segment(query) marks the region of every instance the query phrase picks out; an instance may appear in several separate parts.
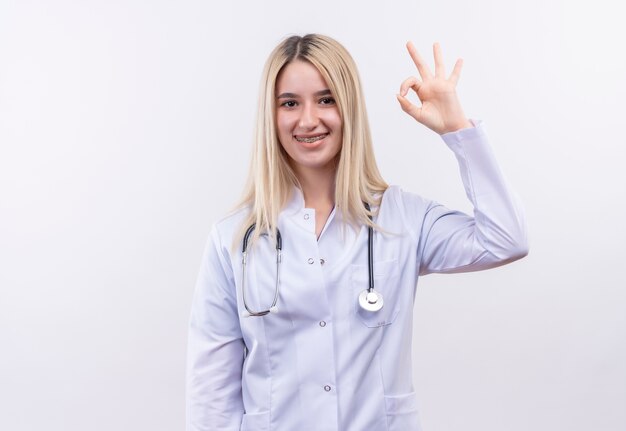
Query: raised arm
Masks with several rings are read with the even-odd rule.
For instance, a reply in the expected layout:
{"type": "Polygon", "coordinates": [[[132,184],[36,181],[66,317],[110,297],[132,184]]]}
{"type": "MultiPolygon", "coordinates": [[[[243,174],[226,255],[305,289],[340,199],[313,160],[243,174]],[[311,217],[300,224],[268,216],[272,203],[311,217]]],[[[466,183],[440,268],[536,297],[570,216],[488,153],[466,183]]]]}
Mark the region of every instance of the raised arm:
{"type": "Polygon", "coordinates": [[[420,273],[474,271],[502,265],[525,256],[528,252],[527,232],[522,206],[501,172],[488,143],[483,125],[470,122],[465,115],[456,93],[456,86],[459,79],[463,61],[458,59],[450,76],[446,78],[442,53],[438,42],[433,47],[435,70],[434,75],[410,41],[406,47],[422,79],[411,76],[402,83],[397,98],[403,110],[420,123],[440,134],[457,158],[466,194],[474,206],[473,217],[458,211],[450,210],[439,204],[432,203],[425,214],[419,238],[420,273]],[[419,107],[410,102],[406,97],[410,88],[416,93],[421,103],[419,107]]]}
{"type": "Polygon", "coordinates": [[[497,163],[489,145],[483,122],[477,122],[475,127],[441,135],[443,139],[456,156],[465,191],[474,208],[472,216],[445,207],[436,203],[430,203],[424,218],[420,235],[420,275],[435,272],[445,273],[475,271],[502,265],[524,257],[528,252],[527,231],[523,208],[519,199],[506,180],[497,163]]]}

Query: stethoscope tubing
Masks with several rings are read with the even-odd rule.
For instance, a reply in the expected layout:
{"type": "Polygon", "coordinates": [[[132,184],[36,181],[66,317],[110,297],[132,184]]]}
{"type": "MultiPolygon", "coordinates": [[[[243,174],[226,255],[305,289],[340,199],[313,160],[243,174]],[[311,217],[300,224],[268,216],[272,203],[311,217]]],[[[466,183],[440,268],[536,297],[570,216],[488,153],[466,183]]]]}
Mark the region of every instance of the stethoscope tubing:
{"type": "MultiPolygon", "coordinates": [[[[373,259],[373,230],[372,226],[368,226],[368,251],[369,285],[368,292],[374,292],[374,279],[373,266],[374,268],[373,259]]],[[[371,222],[372,220],[371,209],[369,203],[364,203],[365,207],[370,213],[368,216],[371,222]]]]}
{"type": "Polygon", "coordinates": [[[277,308],[276,305],[279,297],[280,277],[280,264],[282,260],[282,237],[278,228],[276,228],[276,280],[275,293],[272,304],[268,310],[258,311],[253,310],[249,307],[245,297],[246,291],[245,285],[246,279],[247,249],[250,236],[254,231],[256,227],[256,223],[253,223],[247,230],[244,236],[242,248],[242,265],[243,269],[242,278],[242,297],[244,306],[247,312],[251,316],[263,316],[271,312],[276,312],[277,308]]]}

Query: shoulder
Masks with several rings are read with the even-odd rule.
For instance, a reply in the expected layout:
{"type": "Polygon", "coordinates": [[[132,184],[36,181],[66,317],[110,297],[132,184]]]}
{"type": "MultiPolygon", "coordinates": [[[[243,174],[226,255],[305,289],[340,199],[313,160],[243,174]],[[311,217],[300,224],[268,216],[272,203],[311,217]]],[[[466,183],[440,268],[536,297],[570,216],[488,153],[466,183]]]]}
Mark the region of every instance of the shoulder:
{"type": "Polygon", "coordinates": [[[397,185],[390,185],[384,193],[382,198],[380,212],[394,210],[408,211],[422,210],[427,211],[428,208],[433,205],[433,201],[423,197],[421,195],[406,191],[397,185]]]}
{"type": "Polygon", "coordinates": [[[241,228],[242,223],[247,219],[250,213],[250,206],[246,206],[235,209],[214,223],[213,228],[219,232],[225,234],[241,228]]]}
{"type": "Polygon", "coordinates": [[[248,218],[250,213],[250,208],[248,206],[235,209],[214,223],[211,228],[208,241],[214,244],[216,248],[220,249],[224,255],[229,255],[233,248],[234,242],[244,227],[242,226],[248,218]]]}
{"type": "Polygon", "coordinates": [[[384,228],[388,228],[390,231],[403,232],[409,232],[416,234],[420,231],[423,221],[430,210],[439,204],[418,194],[403,190],[400,186],[392,185],[384,192],[381,203],[378,215],[377,223],[384,228]]]}

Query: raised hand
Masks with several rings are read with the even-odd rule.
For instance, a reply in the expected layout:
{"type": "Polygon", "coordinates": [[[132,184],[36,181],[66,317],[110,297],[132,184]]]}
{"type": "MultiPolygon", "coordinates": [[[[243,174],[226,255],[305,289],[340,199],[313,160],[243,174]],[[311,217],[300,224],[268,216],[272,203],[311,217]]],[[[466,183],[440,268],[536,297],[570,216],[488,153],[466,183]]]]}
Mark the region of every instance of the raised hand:
{"type": "Polygon", "coordinates": [[[397,97],[403,110],[425,126],[438,133],[442,134],[473,126],[465,116],[457,96],[455,88],[460,76],[463,60],[458,58],[450,77],[446,79],[445,68],[440,45],[436,42],[433,46],[435,65],[435,74],[433,75],[427,65],[421,57],[412,42],[407,42],[407,49],[420,74],[421,80],[413,76],[408,78],[401,84],[400,91],[397,97]],[[421,106],[417,106],[412,103],[406,97],[409,89],[414,90],[421,102],[421,106]]]}

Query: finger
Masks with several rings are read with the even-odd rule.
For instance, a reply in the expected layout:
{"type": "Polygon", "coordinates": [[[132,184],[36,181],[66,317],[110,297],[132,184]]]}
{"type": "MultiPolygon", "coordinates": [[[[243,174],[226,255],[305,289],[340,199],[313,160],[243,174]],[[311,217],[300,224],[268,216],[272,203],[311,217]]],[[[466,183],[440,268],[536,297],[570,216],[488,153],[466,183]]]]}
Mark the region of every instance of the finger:
{"type": "Polygon", "coordinates": [[[426,64],[423,60],[415,47],[412,42],[409,41],[406,46],[409,53],[420,74],[421,78],[425,80],[432,77],[432,74],[426,64]]]}
{"type": "Polygon", "coordinates": [[[460,73],[463,65],[463,59],[459,58],[456,62],[450,77],[450,81],[456,86],[460,77],[460,73]]]}
{"type": "Polygon", "coordinates": [[[433,46],[433,51],[435,63],[435,77],[440,77],[444,79],[446,75],[445,72],[445,65],[443,59],[442,51],[439,43],[435,42],[433,46]]]}
{"type": "Polygon", "coordinates": [[[422,84],[420,80],[418,78],[414,77],[410,77],[406,79],[405,79],[401,85],[400,89],[400,93],[402,96],[406,96],[408,92],[409,88],[411,88],[417,93],[419,89],[422,84]]]}
{"type": "Polygon", "coordinates": [[[401,106],[402,110],[414,118],[419,121],[421,114],[421,109],[410,102],[410,101],[400,94],[397,94],[397,98],[401,106]]]}

